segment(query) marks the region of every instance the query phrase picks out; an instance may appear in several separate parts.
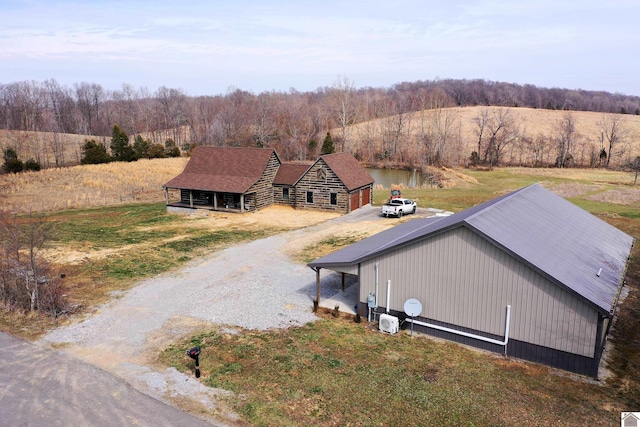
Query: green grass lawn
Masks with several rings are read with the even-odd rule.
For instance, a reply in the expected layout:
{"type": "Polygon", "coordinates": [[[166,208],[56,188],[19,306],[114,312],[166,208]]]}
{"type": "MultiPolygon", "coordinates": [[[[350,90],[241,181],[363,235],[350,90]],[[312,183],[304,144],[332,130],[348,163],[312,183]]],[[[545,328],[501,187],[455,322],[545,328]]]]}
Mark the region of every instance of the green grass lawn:
{"type": "Polygon", "coordinates": [[[338,319],[325,315],[323,320],[282,331],[227,333],[214,330],[171,345],[160,356],[161,362],[185,372],[193,369],[193,362],[185,356],[185,350],[195,345],[202,346],[200,381],[209,386],[234,391],[234,397],[229,398],[231,405],[246,421],[256,426],[361,425],[459,426],[464,425],[501,426],[521,425],[534,426],[565,425],[614,425],[619,418],[620,402],[612,398],[607,388],[589,381],[576,381],[568,375],[559,375],[544,366],[506,359],[501,356],[472,350],[455,344],[406,333],[391,336],[380,333],[365,323],[356,323],[349,319],[338,319]]]}

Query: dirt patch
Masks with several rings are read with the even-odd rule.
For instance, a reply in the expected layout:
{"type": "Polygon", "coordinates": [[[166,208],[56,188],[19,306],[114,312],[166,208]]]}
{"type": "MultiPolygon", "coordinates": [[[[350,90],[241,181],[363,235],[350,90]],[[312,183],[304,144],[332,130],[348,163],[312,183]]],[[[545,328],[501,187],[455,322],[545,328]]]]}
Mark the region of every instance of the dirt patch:
{"type": "Polygon", "coordinates": [[[586,199],[596,201],[624,205],[631,205],[640,201],[640,189],[630,189],[623,188],[619,189],[612,189],[585,197],[586,199]]]}
{"type": "MultiPolygon", "coordinates": [[[[338,213],[304,210],[297,210],[287,206],[273,205],[258,211],[241,214],[237,213],[228,213],[200,210],[196,210],[190,215],[186,216],[186,227],[214,231],[224,229],[234,229],[248,231],[255,231],[267,228],[274,228],[284,230],[298,229],[321,223],[342,216],[338,213]]],[[[137,250],[142,250],[151,245],[157,245],[157,241],[149,243],[133,244],[112,248],[95,250],[88,244],[83,247],[73,249],[62,246],[47,249],[44,254],[48,260],[60,265],[78,265],[91,260],[103,260],[110,256],[137,250]]],[[[162,231],[164,227],[176,227],[185,228],[185,222],[178,225],[145,227],[139,231],[156,232],[162,231]]],[[[164,242],[179,240],[189,236],[186,232],[176,237],[168,238],[164,242]]]]}
{"type": "Polygon", "coordinates": [[[549,189],[556,194],[566,198],[572,197],[576,197],[584,195],[598,190],[602,188],[601,186],[580,184],[576,183],[563,183],[553,187],[549,189]]]}

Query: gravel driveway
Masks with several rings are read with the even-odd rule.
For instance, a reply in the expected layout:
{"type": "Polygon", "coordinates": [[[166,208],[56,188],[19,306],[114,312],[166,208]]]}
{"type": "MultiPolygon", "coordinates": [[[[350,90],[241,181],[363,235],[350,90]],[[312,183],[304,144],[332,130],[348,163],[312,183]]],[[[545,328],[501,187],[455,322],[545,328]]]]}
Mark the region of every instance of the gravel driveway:
{"type": "MultiPolygon", "coordinates": [[[[163,370],[155,364],[156,355],[168,344],[185,335],[209,328],[213,324],[254,329],[285,328],[317,319],[311,309],[316,290],[315,273],[306,266],[292,261],[282,249],[287,245],[310,234],[322,231],[329,234],[334,227],[341,228],[388,220],[379,216],[379,208],[368,205],[347,215],[316,225],[228,248],[191,264],[180,270],[144,281],[98,309],[96,313],[77,323],[56,329],[42,338],[41,342],[63,349],[73,355],[122,377],[138,390],[169,403],[176,404],[189,400],[191,405],[200,405],[211,413],[228,414],[213,418],[217,423],[234,424],[234,416],[218,406],[217,397],[225,391],[211,389],[172,368],[163,370]]],[[[323,279],[323,297],[339,292],[339,281],[323,279]]]]}

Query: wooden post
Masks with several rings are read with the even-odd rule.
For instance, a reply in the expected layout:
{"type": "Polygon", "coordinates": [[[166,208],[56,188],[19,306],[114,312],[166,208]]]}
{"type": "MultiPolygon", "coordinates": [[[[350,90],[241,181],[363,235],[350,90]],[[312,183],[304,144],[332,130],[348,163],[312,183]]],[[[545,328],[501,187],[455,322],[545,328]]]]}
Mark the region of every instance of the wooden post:
{"type": "Polygon", "coordinates": [[[168,188],[165,188],[165,195],[166,205],[170,204],[169,203],[169,193],[168,188]]]}
{"type": "Polygon", "coordinates": [[[190,206],[192,209],[193,207],[193,194],[191,190],[189,190],[190,206]]]}
{"type": "Polygon", "coordinates": [[[217,194],[215,191],[213,194],[213,209],[216,210],[218,209],[217,202],[217,194]]]}
{"type": "Polygon", "coordinates": [[[320,284],[320,268],[317,268],[316,273],[317,294],[317,296],[316,301],[319,306],[320,300],[321,287],[320,284]]]}
{"type": "Polygon", "coordinates": [[[345,290],[345,273],[343,273],[345,272],[341,273],[341,284],[342,292],[346,291],[345,290]]]}

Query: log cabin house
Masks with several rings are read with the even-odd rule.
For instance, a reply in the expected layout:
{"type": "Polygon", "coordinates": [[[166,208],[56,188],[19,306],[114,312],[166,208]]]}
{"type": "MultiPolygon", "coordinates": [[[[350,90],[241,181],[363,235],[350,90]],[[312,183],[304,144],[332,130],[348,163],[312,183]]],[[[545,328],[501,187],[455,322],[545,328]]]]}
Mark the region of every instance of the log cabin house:
{"type": "Polygon", "coordinates": [[[197,147],[182,173],[168,182],[164,186],[167,209],[172,212],[191,211],[195,209],[235,212],[255,211],[275,203],[289,205],[297,209],[310,209],[327,210],[347,213],[371,202],[374,180],[350,153],[338,153],[322,156],[312,164],[282,163],[275,150],[265,148],[197,147]]]}

